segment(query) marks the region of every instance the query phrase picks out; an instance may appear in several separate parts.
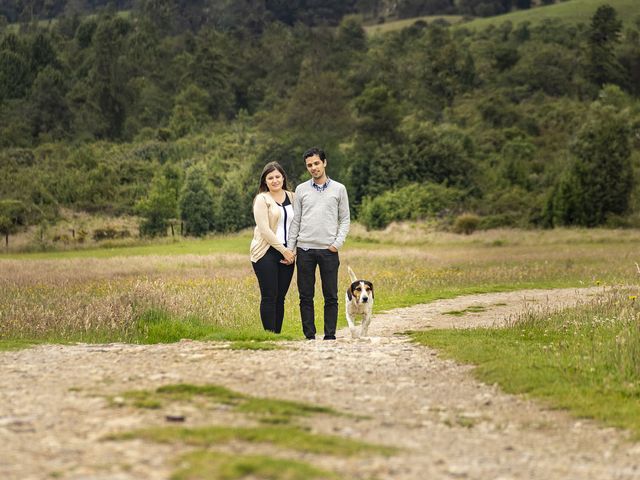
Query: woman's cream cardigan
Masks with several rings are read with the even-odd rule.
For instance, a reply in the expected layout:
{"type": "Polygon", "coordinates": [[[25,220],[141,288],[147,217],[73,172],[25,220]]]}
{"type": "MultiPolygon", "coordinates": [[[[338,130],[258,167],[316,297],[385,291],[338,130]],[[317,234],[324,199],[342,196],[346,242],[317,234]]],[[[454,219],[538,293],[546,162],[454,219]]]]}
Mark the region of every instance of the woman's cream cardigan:
{"type": "MultiPolygon", "coordinates": [[[[256,224],[253,237],[250,248],[250,260],[255,263],[264,256],[271,245],[273,247],[281,253],[285,253],[286,247],[278,239],[276,235],[277,227],[281,212],[281,208],[275,201],[268,192],[264,192],[257,195],[254,200],[253,209],[254,217],[256,224]]],[[[292,204],[294,196],[293,192],[285,191],[292,204]]]]}

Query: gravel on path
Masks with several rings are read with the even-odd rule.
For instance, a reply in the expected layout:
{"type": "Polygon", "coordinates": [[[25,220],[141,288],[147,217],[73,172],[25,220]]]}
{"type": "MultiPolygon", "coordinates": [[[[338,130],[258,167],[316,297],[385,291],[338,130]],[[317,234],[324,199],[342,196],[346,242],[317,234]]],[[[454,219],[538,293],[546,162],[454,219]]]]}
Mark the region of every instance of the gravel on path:
{"type": "MultiPolygon", "coordinates": [[[[460,328],[500,324],[527,308],[561,308],[586,300],[599,291],[595,289],[558,289],[472,295],[389,311],[375,316],[370,329],[371,339],[351,340],[347,329],[339,332],[337,341],[282,342],[283,349],[259,351],[229,349],[227,342],[183,342],[159,345],[48,345],[0,354],[0,480],[50,479],[101,480],[168,479],[175,468],[173,459],[186,448],[140,441],[104,441],[105,435],[163,423],[166,411],[112,407],[107,397],[129,390],[150,389],[170,383],[219,384],[247,394],[308,402],[328,406],[355,416],[320,416],[308,421],[311,430],[400,448],[394,456],[333,457],[283,453],[337,472],[342,478],[365,479],[567,479],[640,479],[640,444],[630,441],[627,433],[555,411],[521,396],[503,394],[496,386],[479,383],[470,375],[470,367],[440,358],[434,350],[412,343],[403,332],[431,328],[460,328]],[[456,317],[445,313],[482,305],[486,309],[456,317]]],[[[210,423],[232,421],[226,412],[202,412],[186,411],[186,427],[205,420],[210,423]]],[[[236,446],[226,447],[234,451],[270,453],[269,447],[236,446]]]]}

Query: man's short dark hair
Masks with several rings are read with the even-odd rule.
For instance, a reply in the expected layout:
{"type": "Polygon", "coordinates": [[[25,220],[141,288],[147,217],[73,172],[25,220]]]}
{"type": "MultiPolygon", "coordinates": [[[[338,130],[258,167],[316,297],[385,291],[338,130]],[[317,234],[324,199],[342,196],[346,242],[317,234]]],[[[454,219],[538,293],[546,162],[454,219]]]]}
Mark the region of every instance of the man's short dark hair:
{"type": "Polygon", "coordinates": [[[327,161],[326,160],[325,152],[321,149],[317,147],[313,147],[309,149],[303,154],[303,161],[307,162],[306,161],[307,158],[312,157],[316,155],[323,161],[327,161]]]}

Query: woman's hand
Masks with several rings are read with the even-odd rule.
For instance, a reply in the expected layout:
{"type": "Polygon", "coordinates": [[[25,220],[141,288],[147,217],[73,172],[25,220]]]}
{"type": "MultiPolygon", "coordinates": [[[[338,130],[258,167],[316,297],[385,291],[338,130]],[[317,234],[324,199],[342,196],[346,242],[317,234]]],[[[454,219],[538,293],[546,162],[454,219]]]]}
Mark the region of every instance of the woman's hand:
{"type": "Polygon", "coordinates": [[[283,254],[284,260],[280,261],[285,264],[289,265],[293,264],[295,260],[295,254],[290,250],[286,250],[283,254]]]}

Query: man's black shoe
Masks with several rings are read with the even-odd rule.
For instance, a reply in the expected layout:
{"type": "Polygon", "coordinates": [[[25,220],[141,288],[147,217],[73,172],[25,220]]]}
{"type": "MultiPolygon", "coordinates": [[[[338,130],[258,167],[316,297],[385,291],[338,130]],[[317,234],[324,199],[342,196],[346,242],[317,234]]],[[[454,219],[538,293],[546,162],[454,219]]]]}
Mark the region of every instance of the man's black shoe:
{"type": "Polygon", "coordinates": [[[335,335],[325,335],[323,339],[326,340],[336,340],[336,339],[335,335]]]}
{"type": "Polygon", "coordinates": [[[305,337],[307,341],[308,340],[315,340],[315,336],[308,336],[310,337],[305,337]]]}

